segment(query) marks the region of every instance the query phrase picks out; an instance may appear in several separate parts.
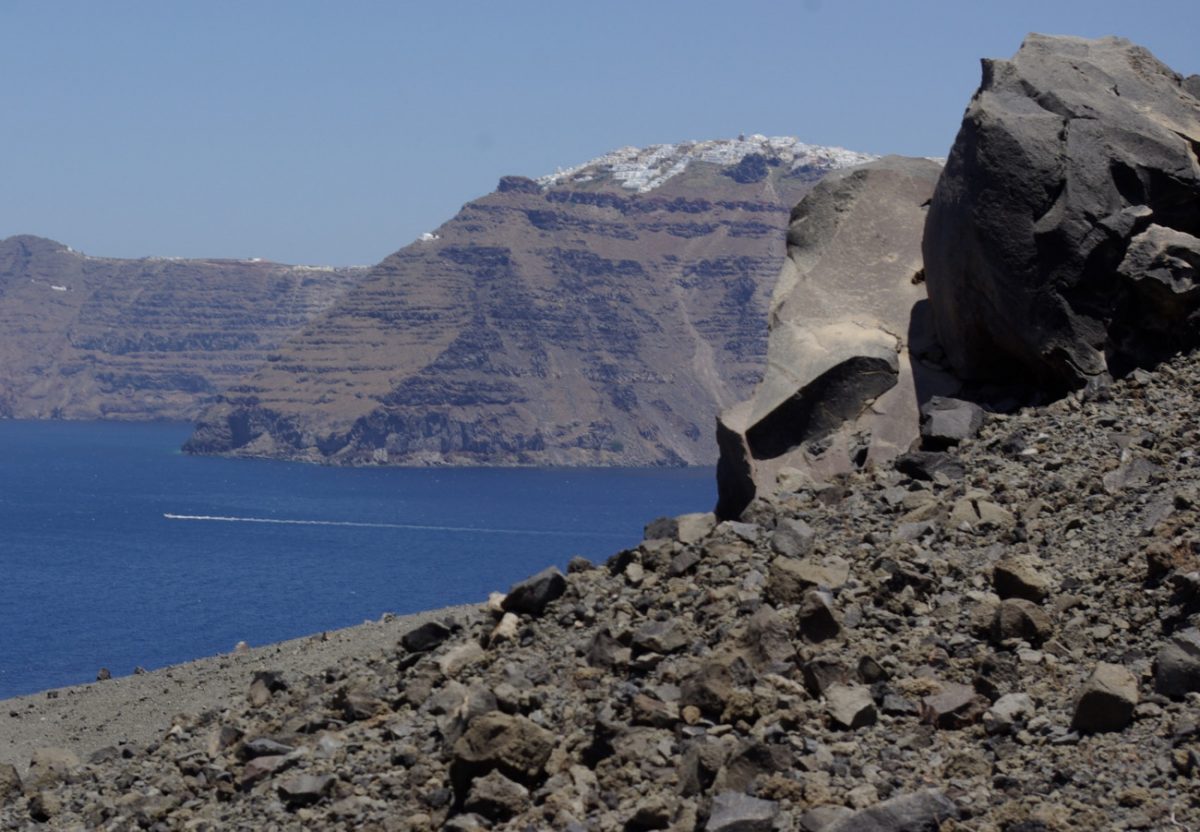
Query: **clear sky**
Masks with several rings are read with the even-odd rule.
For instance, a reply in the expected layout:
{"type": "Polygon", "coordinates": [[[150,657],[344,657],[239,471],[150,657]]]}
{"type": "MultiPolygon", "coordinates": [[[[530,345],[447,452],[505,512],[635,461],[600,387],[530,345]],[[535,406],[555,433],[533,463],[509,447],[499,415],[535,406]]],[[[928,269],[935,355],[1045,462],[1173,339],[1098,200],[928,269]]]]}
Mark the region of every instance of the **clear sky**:
{"type": "Polygon", "coordinates": [[[945,156],[979,75],[979,57],[1010,57],[1027,31],[1131,38],[1184,74],[1200,72],[1200,0],[933,0],[655,1],[332,2],[241,0],[222,2],[0,0],[0,237],[22,232],[51,237],[92,255],[262,257],[290,263],[372,264],[453,215],[464,202],[492,190],[501,174],[541,175],[623,146],[761,133],[879,153],[945,156]]]}

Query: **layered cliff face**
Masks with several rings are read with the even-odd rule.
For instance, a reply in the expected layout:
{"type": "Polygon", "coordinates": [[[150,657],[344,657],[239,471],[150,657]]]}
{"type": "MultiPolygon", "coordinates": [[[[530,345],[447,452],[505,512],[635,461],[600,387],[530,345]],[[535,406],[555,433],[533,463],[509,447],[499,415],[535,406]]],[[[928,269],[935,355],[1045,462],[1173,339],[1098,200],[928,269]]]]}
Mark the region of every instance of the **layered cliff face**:
{"type": "Polygon", "coordinates": [[[366,270],[300,267],[257,261],[162,259],[125,260],[85,256],[49,239],[20,235],[0,241],[0,418],[128,419],[192,419],[216,392],[264,361],[267,353],[314,316],[328,308],[366,270]]]}
{"type": "Polygon", "coordinates": [[[781,258],[789,208],[827,171],[863,161],[862,154],[804,145],[793,139],[754,138],[624,150],[539,180],[506,176],[495,192],[467,205],[450,222],[388,258],[339,301],[203,414],[188,451],[278,457],[345,464],[711,464],[717,455],[711,425],[718,410],[742,397],[755,385],[766,351],[766,307],[781,258]]]}

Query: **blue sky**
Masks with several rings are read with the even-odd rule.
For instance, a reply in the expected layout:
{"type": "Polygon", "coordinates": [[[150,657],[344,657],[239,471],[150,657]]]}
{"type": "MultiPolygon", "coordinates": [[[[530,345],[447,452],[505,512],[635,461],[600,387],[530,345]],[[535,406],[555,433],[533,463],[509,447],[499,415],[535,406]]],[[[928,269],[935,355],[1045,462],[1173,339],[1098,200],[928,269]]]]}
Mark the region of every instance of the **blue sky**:
{"type": "Polygon", "coordinates": [[[857,0],[634,2],[284,2],[62,2],[0,1],[0,195],[0,235],[32,233],[55,238],[89,254],[258,257],[293,263],[372,264],[453,215],[463,203],[491,190],[502,174],[542,175],[621,146],[761,133],[879,153],[945,155],[979,77],[978,58],[1011,56],[1027,31],[1129,37],[1184,74],[1200,72],[1200,4],[1196,0],[1131,2],[1052,0],[864,2],[857,0]]]}

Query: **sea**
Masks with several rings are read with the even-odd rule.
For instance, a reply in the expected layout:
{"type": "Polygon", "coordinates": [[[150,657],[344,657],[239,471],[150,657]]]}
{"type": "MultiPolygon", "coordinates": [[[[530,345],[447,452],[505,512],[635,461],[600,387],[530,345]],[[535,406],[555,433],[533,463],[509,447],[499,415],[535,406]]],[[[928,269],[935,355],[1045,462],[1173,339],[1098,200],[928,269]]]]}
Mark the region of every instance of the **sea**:
{"type": "Polygon", "coordinates": [[[553,563],[563,569],[575,554],[597,562],[640,541],[643,525],[654,517],[709,510],[716,500],[713,468],[656,469],[416,468],[336,468],[285,462],[194,457],[178,452],[191,427],[186,424],[0,421],[0,699],[93,680],[101,666],[118,676],[230,651],[240,640],[254,646],[416,611],[482,600],[553,563]]]}

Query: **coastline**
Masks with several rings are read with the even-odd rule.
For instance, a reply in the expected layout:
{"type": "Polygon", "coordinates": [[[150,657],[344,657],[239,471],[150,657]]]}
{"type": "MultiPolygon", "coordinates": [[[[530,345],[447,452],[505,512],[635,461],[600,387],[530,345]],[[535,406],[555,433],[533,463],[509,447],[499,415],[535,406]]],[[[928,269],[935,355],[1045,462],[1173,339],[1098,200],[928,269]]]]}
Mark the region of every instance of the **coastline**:
{"type": "Polygon", "coordinates": [[[35,748],[63,748],[84,760],[101,748],[142,747],[159,741],[179,714],[197,714],[209,709],[225,707],[244,698],[256,671],[277,671],[289,678],[322,671],[345,659],[360,660],[366,656],[394,649],[402,633],[427,621],[464,616],[480,609],[482,604],[468,604],[417,612],[252,648],[247,652],[218,654],[135,675],[55,689],[0,700],[0,764],[13,764],[24,776],[35,748]]]}

